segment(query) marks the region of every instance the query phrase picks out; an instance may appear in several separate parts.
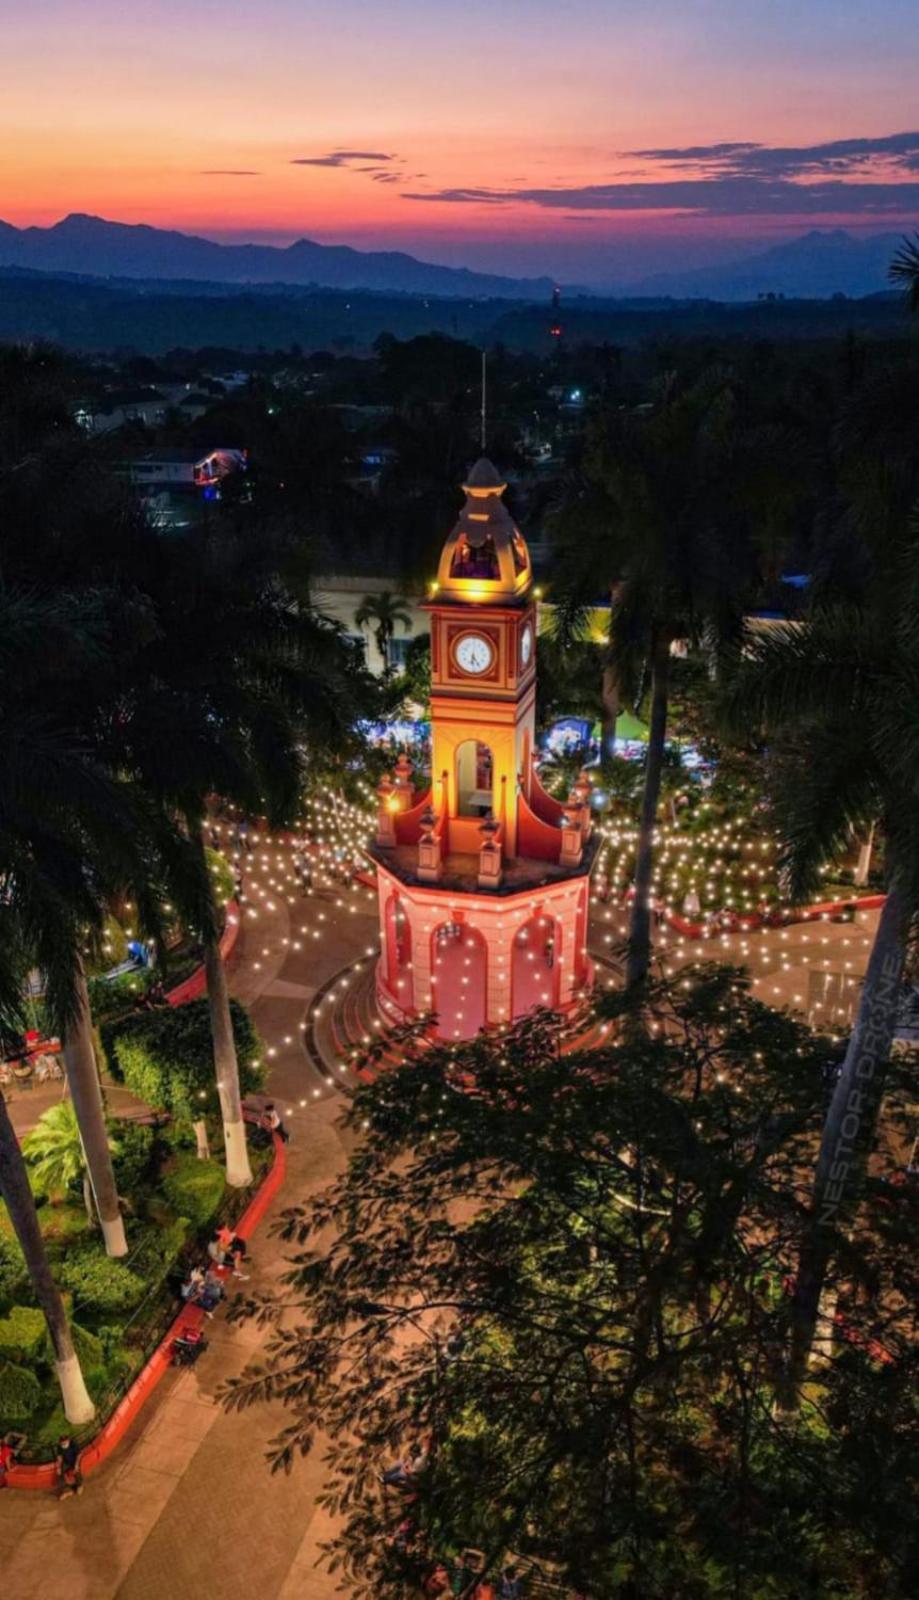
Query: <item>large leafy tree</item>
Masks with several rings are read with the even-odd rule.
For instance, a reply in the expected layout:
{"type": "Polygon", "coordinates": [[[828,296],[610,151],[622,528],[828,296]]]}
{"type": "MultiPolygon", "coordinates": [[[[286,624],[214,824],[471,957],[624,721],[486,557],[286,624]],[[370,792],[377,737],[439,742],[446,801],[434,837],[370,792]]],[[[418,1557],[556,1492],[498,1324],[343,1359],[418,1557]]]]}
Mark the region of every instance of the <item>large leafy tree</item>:
{"type": "Polygon", "coordinates": [[[290,1416],[269,1451],[276,1468],[326,1443],[325,1504],[337,1520],[329,1553],[355,1596],[407,1600],[437,1560],[477,1544],[493,1569],[512,1551],[595,1600],[823,1595],[905,1596],[917,1546],[912,1528],[900,1525],[915,1485],[916,1358],[910,1344],[916,1264],[908,1239],[917,1199],[894,1189],[874,1211],[876,1231],[852,1250],[847,1315],[852,1336],[882,1339],[892,1358],[882,1376],[857,1344],[828,1362],[795,1426],[775,1417],[771,1399],[789,1320],[783,1281],[793,1259],[802,1209],[801,1175],[819,1128],[830,1049],[796,1023],[752,1001],[738,973],[704,968],[604,1003],[608,1032],[598,1049],[563,1053],[554,1019],[538,1015],[495,1037],[444,1048],[420,1040],[404,1064],[358,1090],[347,1119],[359,1137],[347,1175],[309,1206],[291,1208],[281,1229],[295,1247],[284,1292],[250,1301],[273,1328],[263,1360],[226,1386],[226,1403],[282,1402],[290,1416]],[[422,1441],[429,1447],[407,1502],[380,1485],[381,1469],[422,1441]],[[619,1031],[639,1004],[644,1025],[619,1031]]]}

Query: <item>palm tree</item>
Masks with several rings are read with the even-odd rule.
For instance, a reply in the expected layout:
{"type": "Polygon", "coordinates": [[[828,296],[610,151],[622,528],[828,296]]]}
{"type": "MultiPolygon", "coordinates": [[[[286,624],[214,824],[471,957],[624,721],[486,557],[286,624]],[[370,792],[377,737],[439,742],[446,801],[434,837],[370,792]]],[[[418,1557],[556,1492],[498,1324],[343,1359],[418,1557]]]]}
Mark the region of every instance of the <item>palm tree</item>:
{"type": "Polygon", "coordinates": [[[919,234],[911,238],[904,238],[891,263],[888,276],[892,282],[903,290],[910,310],[914,314],[919,312],[919,234]]]}
{"type": "Polygon", "coordinates": [[[92,1037],[83,954],[100,945],[108,906],[125,885],[137,883],[142,916],[147,919],[146,863],[139,852],[139,807],[126,785],[104,768],[89,743],[88,725],[97,712],[107,670],[107,600],[102,594],[44,598],[8,588],[0,595],[0,877],[9,932],[0,961],[0,1012],[12,1019],[19,1013],[23,972],[34,963],[44,975],[46,1006],[53,1026],[61,1034],[68,1085],[78,1120],[100,1226],[110,1255],[125,1255],[127,1247],[110,1155],[101,1090],[92,1037]]]}
{"type": "Polygon", "coordinates": [[[821,868],[848,847],[853,830],[863,832],[879,819],[884,831],[887,889],[865,977],[856,1019],[825,1120],[797,1274],[786,1404],[796,1404],[818,1327],[821,1299],[832,1258],[855,1212],[877,1131],[910,932],[919,913],[919,743],[913,710],[919,673],[919,628],[916,623],[919,576],[914,548],[907,572],[901,567],[901,603],[896,613],[840,607],[818,610],[804,627],[786,626],[749,642],[726,686],[724,712],[728,728],[746,739],[756,727],[777,739],[772,788],[790,895],[798,900],[819,886],[821,868]]]}
{"type": "MultiPolygon", "coordinates": [[[[87,1168],[79,1122],[72,1102],[60,1101],[44,1112],[35,1127],[23,1140],[23,1151],[36,1177],[47,1192],[67,1191],[76,1181],[81,1181],[85,1206],[90,1222],[95,1221],[91,1185],[87,1168]]],[[[109,1154],[117,1155],[117,1143],[109,1137],[109,1154]]]]}
{"type": "Polygon", "coordinates": [[[601,670],[636,704],[650,685],[649,737],[640,815],[626,973],[629,987],[642,981],[649,969],[654,836],[666,750],[672,648],[679,639],[704,652],[715,669],[722,650],[739,633],[744,602],[754,590],[756,577],[756,520],[742,500],[754,453],[732,382],[722,373],[713,373],[683,393],[671,382],[651,415],[618,412],[599,420],[593,431],[584,486],[556,517],[558,582],[552,594],[559,606],[561,638],[576,634],[591,606],[610,595],[609,632],[601,670]]]}
{"type": "Polygon", "coordinates": [[[24,1256],[35,1296],[46,1320],[66,1417],[69,1422],[78,1426],[90,1422],[95,1414],[95,1407],[87,1390],[73,1342],[63,1301],[53,1279],[46,1254],[24,1159],[11,1123],[4,1097],[0,1091],[0,1192],[24,1256]]]}
{"type": "Polygon", "coordinates": [[[280,585],[268,537],[254,550],[250,541],[204,531],[172,546],[148,579],[159,625],[128,672],[117,716],[108,729],[107,761],[120,763],[149,798],[153,818],[165,818],[154,849],[185,923],[195,928],[202,938],[229,1183],[239,1187],[251,1182],[226,974],[219,948],[220,921],[205,856],[202,828],[209,797],[218,794],[250,816],[266,815],[272,828],[297,818],[307,760],[347,744],[356,718],[374,704],[368,678],[347,649],[340,631],[303,604],[294,604],[280,585]],[[177,841],[167,819],[180,821],[184,837],[177,841]]]}
{"type": "Polygon", "coordinates": [[[392,670],[391,661],[391,645],[398,625],[402,625],[406,632],[410,631],[412,623],[411,613],[403,600],[388,590],[375,595],[366,595],[355,613],[355,622],[359,628],[367,628],[372,632],[384,664],[384,675],[388,676],[392,670]]]}

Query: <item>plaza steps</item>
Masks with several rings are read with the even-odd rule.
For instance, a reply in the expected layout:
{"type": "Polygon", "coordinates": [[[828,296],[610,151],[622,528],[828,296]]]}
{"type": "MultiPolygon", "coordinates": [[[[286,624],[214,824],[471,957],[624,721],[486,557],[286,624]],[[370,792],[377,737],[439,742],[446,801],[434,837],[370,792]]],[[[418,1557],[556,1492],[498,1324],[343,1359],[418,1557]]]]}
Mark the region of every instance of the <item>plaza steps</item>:
{"type": "MultiPolygon", "coordinates": [[[[388,1028],[398,1019],[382,1010],[376,991],[376,961],[370,958],[357,969],[348,967],[333,975],[314,997],[303,1038],[308,1056],[325,1079],[348,1093],[358,1081],[372,1081],[379,1071],[398,1064],[402,1058],[399,1048],[388,1040],[388,1028]]],[[[604,1043],[610,1026],[591,1019],[587,1005],[578,1008],[562,1029],[562,1049],[567,1053],[595,1048],[604,1043]]],[[[603,957],[594,959],[610,974],[617,975],[618,968],[603,957]]]]}

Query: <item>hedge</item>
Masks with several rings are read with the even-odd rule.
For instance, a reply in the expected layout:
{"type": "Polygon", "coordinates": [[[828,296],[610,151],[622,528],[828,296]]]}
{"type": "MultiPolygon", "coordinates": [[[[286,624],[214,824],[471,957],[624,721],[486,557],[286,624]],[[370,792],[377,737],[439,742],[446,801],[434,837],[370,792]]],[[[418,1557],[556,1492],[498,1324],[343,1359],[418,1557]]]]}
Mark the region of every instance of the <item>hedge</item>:
{"type": "Polygon", "coordinates": [[[91,1246],[83,1250],[69,1254],[62,1262],[58,1270],[58,1278],[61,1285],[72,1292],[76,1304],[100,1313],[115,1313],[128,1310],[137,1305],[143,1296],[146,1287],[143,1280],[122,1263],[108,1257],[100,1246],[91,1246]]]}
{"type": "Polygon", "coordinates": [[[47,1326],[41,1310],[15,1304],[6,1317],[0,1320],[0,1360],[19,1362],[33,1365],[42,1359],[47,1326]]]}
{"type": "Polygon", "coordinates": [[[4,1309],[13,1302],[29,1280],[24,1256],[17,1239],[0,1235],[0,1310],[4,1309]]]}
{"type": "MultiPolygon", "coordinates": [[[[99,1033],[110,1076],[123,1083],[152,1109],[167,1111],[179,1119],[196,1120],[219,1111],[214,1068],[209,1006],[205,998],[181,1005],[144,1012],[102,1025],[99,1033]]],[[[245,1006],[233,999],[230,1004],[242,1095],[260,1090],[264,1079],[264,1047],[245,1006]]]]}
{"type": "Polygon", "coordinates": [[[15,1423],[27,1420],[38,1408],[42,1402],[44,1390],[37,1377],[26,1367],[8,1364],[0,1366],[0,1420],[15,1423]]]}
{"type": "Polygon", "coordinates": [[[222,1201],[225,1189],[225,1178],[223,1168],[211,1160],[200,1160],[196,1155],[183,1153],[176,1156],[174,1163],[166,1172],[163,1179],[163,1191],[172,1209],[181,1217],[186,1218],[195,1230],[203,1228],[213,1219],[222,1201]]]}

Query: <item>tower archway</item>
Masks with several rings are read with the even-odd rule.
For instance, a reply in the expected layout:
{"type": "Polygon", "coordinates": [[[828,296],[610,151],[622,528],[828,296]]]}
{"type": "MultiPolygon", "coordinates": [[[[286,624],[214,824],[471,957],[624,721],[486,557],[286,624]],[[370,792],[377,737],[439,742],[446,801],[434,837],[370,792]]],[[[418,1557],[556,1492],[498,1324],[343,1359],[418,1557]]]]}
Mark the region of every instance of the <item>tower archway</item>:
{"type": "Polygon", "coordinates": [[[488,953],[486,940],[477,929],[464,922],[446,922],[434,929],[431,936],[431,960],[433,1005],[438,1017],[436,1030],[439,1037],[449,1041],[475,1037],[487,1023],[487,983],[488,953]]]}
{"type": "Polygon", "coordinates": [[[480,740],[468,738],[456,747],[456,781],[457,815],[461,817],[481,817],[494,808],[494,759],[492,749],[480,740]]]}
{"type": "Polygon", "coordinates": [[[558,1006],[560,990],[561,927],[555,918],[543,912],[535,912],[514,934],[511,957],[511,1016],[516,1019],[539,1007],[554,1009],[558,1006]]]}

